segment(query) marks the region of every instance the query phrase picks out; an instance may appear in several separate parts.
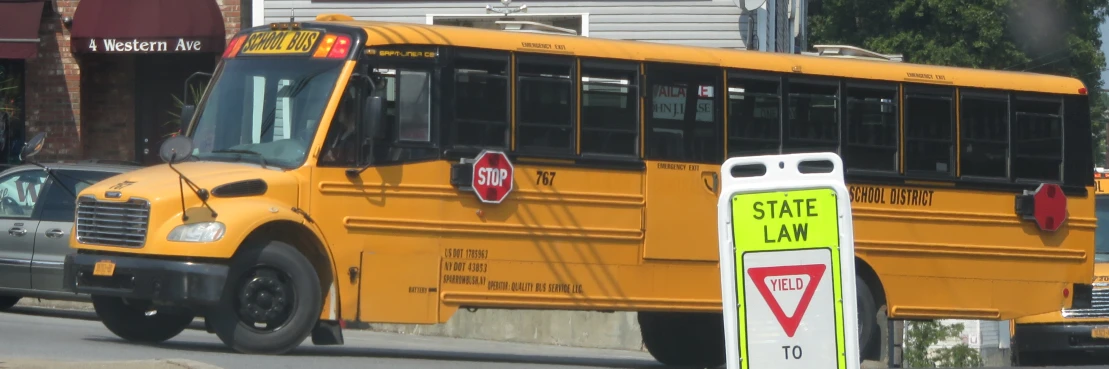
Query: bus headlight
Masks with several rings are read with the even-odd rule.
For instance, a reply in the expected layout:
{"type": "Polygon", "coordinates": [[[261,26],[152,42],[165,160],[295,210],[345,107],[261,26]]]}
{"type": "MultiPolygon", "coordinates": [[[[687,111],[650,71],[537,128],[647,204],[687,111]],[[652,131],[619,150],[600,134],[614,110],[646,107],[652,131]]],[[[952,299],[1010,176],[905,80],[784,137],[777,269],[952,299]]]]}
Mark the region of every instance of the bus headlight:
{"type": "Polygon", "coordinates": [[[223,223],[219,222],[199,222],[201,223],[184,224],[176,227],[168,234],[167,241],[188,242],[211,242],[220,240],[225,232],[225,227],[223,223]]]}

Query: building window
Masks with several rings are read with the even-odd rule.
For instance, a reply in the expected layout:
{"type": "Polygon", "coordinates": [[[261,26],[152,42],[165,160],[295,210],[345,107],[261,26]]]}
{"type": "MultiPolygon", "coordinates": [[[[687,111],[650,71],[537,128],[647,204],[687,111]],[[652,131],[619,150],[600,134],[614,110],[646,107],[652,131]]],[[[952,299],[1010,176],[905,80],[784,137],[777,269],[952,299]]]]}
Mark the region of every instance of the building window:
{"type": "Polygon", "coordinates": [[[19,159],[19,152],[23,145],[25,130],[25,65],[23,60],[0,59],[0,163],[16,164],[19,159]]]}

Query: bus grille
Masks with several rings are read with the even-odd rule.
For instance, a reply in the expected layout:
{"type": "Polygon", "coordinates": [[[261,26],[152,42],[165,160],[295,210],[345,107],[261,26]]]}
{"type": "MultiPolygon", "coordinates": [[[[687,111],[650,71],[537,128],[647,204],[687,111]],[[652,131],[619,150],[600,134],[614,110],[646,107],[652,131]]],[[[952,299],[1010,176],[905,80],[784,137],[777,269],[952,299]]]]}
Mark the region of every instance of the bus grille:
{"type": "Polygon", "coordinates": [[[126,202],[112,202],[100,201],[90,197],[82,197],[77,203],[76,226],[77,240],[81,243],[113,246],[134,247],[140,247],[144,245],[149,220],[150,206],[148,201],[141,199],[132,199],[126,202]]]}
{"type": "Polygon", "coordinates": [[[1062,316],[1066,318],[1104,318],[1109,317],[1109,288],[1105,287],[1095,287],[1092,291],[1092,299],[1091,308],[1085,309],[1062,309],[1062,316]]]}

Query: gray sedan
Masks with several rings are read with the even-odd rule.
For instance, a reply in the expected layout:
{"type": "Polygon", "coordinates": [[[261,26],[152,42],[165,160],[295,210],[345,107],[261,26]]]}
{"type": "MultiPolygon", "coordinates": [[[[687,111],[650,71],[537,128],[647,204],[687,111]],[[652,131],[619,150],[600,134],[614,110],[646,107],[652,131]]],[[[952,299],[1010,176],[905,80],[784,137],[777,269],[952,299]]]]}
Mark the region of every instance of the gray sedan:
{"type": "Polygon", "coordinates": [[[74,227],[75,195],[87,186],[116,175],[140,168],[136,165],[115,164],[90,161],[76,163],[50,163],[45,165],[50,168],[53,176],[42,167],[30,164],[15,166],[0,173],[0,311],[9,309],[23,297],[84,301],[89,297],[62,290],[63,260],[72,250],[67,243],[74,227]]]}

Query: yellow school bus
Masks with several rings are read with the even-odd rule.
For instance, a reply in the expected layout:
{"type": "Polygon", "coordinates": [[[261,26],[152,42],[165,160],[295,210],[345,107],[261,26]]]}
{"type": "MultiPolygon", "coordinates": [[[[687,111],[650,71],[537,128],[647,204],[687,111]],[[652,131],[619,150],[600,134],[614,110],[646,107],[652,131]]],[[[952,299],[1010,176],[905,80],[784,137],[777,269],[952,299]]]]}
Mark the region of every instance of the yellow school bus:
{"type": "Polygon", "coordinates": [[[1012,348],[1014,363],[1024,366],[1037,365],[1051,365],[1056,362],[1074,358],[1075,354],[1102,353],[1109,351],[1109,224],[1109,174],[1103,168],[1096,168],[1095,173],[1096,215],[1098,225],[1095,237],[1095,266],[1091,306],[1084,308],[1066,308],[1046,313],[1017,318],[1011,322],[1012,348]]]}
{"type": "Polygon", "coordinates": [[[283,354],[310,336],[315,344],[338,344],[344,321],[432,324],[447,322],[460,308],[558,309],[637,312],[645,346],[660,363],[713,366],[724,362],[716,225],[721,163],[730,156],[835,151],[843,157],[854,205],[861,340],[871,358],[879,345],[876,317],[885,305],[893,319],[1007,319],[1089,304],[1095,226],[1088,99],[1081,81],[1057,76],[829,58],[428,25],[360,21],[329,13],[312,21],[279,23],[243,30],[232,39],[197,107],[185,109],[187,129],[161,147],[166,162],[106,180],[79,193],[72,256],[66,260],[66,285],[73,291],[90,294],[106,327],[124,339],[151,343],[174,337],[194,316],[203,316],[211,331],[237,352],[283,354]]]}

